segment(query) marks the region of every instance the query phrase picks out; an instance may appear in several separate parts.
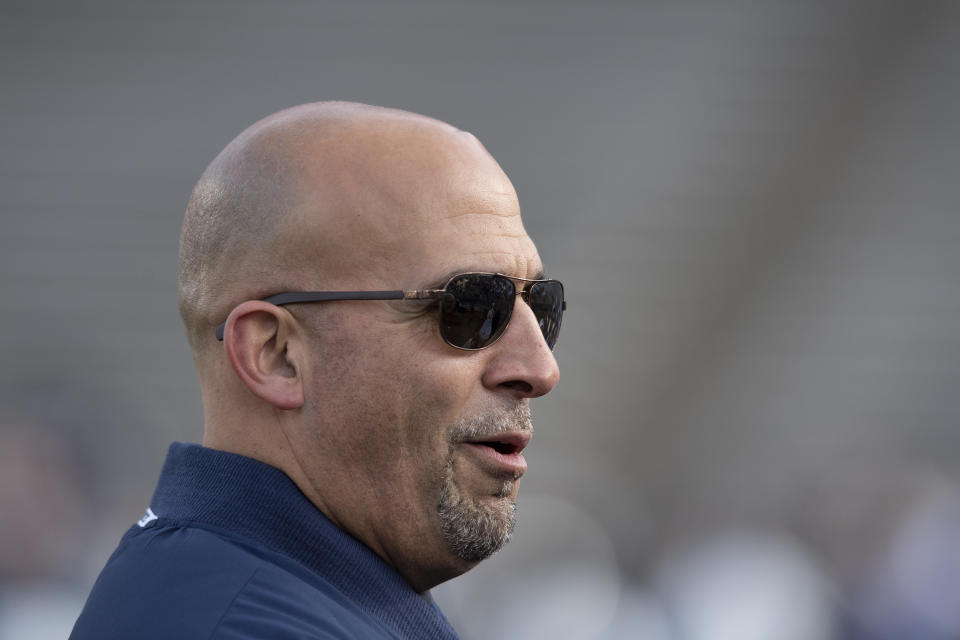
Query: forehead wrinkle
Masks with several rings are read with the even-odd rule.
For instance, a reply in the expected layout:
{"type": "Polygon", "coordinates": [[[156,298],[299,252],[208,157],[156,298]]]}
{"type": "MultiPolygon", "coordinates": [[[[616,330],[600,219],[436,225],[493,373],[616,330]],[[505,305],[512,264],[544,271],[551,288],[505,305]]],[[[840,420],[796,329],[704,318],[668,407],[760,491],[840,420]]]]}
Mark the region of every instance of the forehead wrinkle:
{"type": "Polygon", "coordinates": [[[504,275],[525,278],[538,279],[542,277],[543,269],[539,262],[539,256],[531,258],[512,252],[504,251],[478,251],[463,254],[464,259],[455,267],[448,269],[442,277],[434,281],[438,286],[444,284],[454,276],[458,274],[472,272],[499,273],[504,275]],[[507,257],[506,261],[497,257],[500,256],[507,257]]]}
{"type": "Polygon", "coordinates": [[[442,220],[443,224],[460,232],[466,231],[478,233],[487,236],[517,237],[526,235],[524,229],[522,219],[519,212],[502,213],[491,207],[484,210],[477,211],[477,207],[469,207],[468,211],[456,213],[444,213],[442,220]]]}
{"type": "Polygon", "coordinates": [[[514,212],[499,213],[494,211],[468,211],[466,212],[456,213],[445,216],[447,220],[451,220],[468,216],[491,216],[508,219],[511,218],[519,218],[520,216],[518,213],[514,212]]]}

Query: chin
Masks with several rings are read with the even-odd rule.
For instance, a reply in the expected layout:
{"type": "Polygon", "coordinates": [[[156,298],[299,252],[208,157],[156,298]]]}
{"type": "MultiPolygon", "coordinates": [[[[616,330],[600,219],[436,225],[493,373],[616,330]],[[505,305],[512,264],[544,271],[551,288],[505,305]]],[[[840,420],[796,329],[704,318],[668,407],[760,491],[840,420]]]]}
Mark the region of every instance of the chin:
{"type": "Polygon", "coordinates": [[[455,482],[448,475],[437,510],[442,529],[443,537],[449,549],[456,557],[472,566],[496,553],[509,541],[516,524],[515,485],[514,481],[506,481],[497,494],[476,499],[461,493],[455,482]]]}

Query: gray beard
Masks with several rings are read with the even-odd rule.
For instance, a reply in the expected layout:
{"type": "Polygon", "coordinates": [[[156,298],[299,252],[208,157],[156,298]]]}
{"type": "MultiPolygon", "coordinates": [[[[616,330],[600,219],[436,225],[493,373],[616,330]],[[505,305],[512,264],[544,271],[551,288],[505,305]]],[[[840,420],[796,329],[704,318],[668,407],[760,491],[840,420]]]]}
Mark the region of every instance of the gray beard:
{"type": "Polygon", "coordinates": [[[498,551],[508,542],[515,527],[516,519],[516,503],[509,499],[516,478],[506,479],[496,495],[500,500],[491,505],[479,503],[461,492],[453,473],[453,451],[455,443],[481,436],[489,436],[510,431],[532,431],[529,407],[522,404],[511,410],[499,410],[457,423],[451,433],[450,450],[442,480],[442,490],[438,507],[443,536],[451,551],[460,558],[468,562],[478,562],[491,556],[498,551]]]}

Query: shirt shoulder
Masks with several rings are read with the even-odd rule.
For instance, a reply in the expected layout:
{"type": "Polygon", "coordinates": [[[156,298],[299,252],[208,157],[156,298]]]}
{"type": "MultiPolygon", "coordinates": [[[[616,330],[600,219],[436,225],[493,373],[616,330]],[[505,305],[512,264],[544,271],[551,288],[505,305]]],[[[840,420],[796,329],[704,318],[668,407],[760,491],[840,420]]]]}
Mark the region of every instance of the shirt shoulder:
{"type": "Polygon", "coordinates": [[[168,524],[160,520],[145,528],[135,526],[127,533],[101,573],[74,628],[70,640],[109,640],[115,638],[206,640],[238,640],[250,638],[389,638],[393,636],[330,584],[292,560],[256,544],[211,529],[168,524]]]}
{"type": "Polygon", "coordinates": [[[304,589],[304,584],[280,568],[266,566],[257,570],[238,593],[219,622],[209,640],[241,640],[266,638],[288,640],[308,638],[320,640],[371,639],[393,639],[398,638],[334,589],[326,590],[304,589]]]}

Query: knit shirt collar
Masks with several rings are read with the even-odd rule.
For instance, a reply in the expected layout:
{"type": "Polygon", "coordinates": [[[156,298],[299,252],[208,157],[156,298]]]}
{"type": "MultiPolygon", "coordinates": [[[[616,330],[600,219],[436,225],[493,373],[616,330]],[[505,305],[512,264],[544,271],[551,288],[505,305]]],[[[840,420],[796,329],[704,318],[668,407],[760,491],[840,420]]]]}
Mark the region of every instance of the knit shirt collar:
{"type": "Polygon", "coordinates": [[[437,608],[414,591],[393,568],[366,546],[334,525],[304,496],[289,477],[280,470],[250,458],[189,443],[173,443],[170,447],[151,504],[152,511],[161,519],[213,526],[247,539],[294,560],[312,570],[395,633],[410,638],[457,638],[455,632],[437,608]]]}

